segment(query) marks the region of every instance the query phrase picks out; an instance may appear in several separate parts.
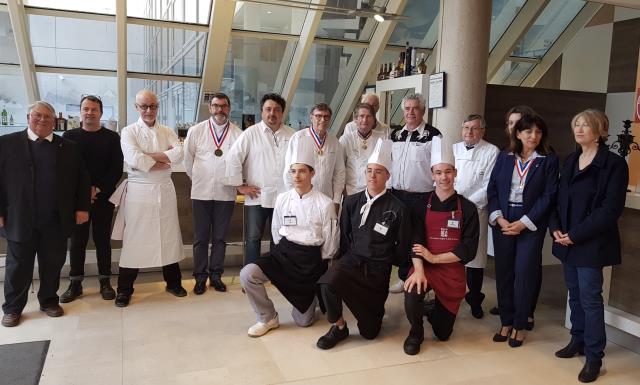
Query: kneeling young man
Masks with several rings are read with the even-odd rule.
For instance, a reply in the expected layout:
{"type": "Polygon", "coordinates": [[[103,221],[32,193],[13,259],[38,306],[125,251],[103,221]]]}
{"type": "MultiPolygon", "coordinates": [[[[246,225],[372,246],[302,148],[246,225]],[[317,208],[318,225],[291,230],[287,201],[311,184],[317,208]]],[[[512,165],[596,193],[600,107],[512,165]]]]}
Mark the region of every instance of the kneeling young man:
{"type": "Polygon", "coordinates": [[[300,144],[293,156],[289,170],[294,188],[278,196],[276,200],[271,227],[275,245],[269,253],[259,257],[256,261],[245,266],[240,273],[241,284],[257,317],[257,323],[248,329],[248,336],[258,337],[279,326],[278,315],[272,302],[268,297],[264,284],[270,281],[293,306],[292,316],[296,324],[303,327],[313,324],[316,304],[317,281],[327,269],[327,261],[333,257],[338,247],[338,233],[337,218],[332,200],[314,188],[311,183],[314,174],[314,156],[312,148],[300,144]]]}
{"type": "Polygon", "coordinates": [[[317,341],[317,346],[322,349],[329,349],[349,336],[349,331],[342,315],[342,302],[344,301],[357,320],[360,335],[367,339],[374,339],[380,331],[385,310],[384,305],[388,295],[388,288],[392,264],[398,264],[409,256],[411,236],[411,221],[407,207],[393,195],[386,190],[386,183],[390,176],[391,162],[391,141],[379,139],[366,167],[367,188],[363,191],[349,196],[344,200],[340,224],[340,258],[320,280],[322,297],[327,311],[327,320],[333,324],[328,332],[317,341]]]}
{"type": "Polygon", "coordinates": [[[412,328],[404,343],[405,354],[413,355],[417,354],[424,339],[423,318],[423,301],[427,291],[433,289],[435,293],[435,305],[426,315],[433,328],[434,335],[441,341],[447,340],[451,334],[458,310],[466,291],[465,264],[474,259],[478,247],[479,231],[479,221],[476,206],[461,195],[457,194],[453,187],[456,174],[453,157],[449,147],[441,146],[441,138],[434,138],[431,165],[431,169],[436,189],[427,195],[426,199],[414,203],[412,209],[415,227],[420,230],[414,240],[412,261],[413,266],[405,283],[405,311],[412,328]]]}

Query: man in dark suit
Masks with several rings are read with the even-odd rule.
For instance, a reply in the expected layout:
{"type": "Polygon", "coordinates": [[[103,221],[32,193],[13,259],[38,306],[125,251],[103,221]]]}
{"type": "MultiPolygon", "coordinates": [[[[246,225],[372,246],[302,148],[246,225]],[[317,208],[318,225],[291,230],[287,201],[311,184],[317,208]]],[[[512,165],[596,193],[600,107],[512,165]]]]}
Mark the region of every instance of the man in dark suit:
{"type": "Polygon", "coordinates": [[[7,251],[4,286],[5,301],[3,307],[2,326],[9,327],[18,325],[22,311],[27,302],[29,285],[32,278],[35,259],[37,254],[40,283],[38,298],[41,310],[51,317],[63,316],[63,310],[59,305],[57,292],[60,280],[60,272],[66,258],[67,239],[72,233],[75,225],[87,222],[90,203],[90,181],[79,151],[75,144],[53,134],[55,112],[52,106],[39,100],[29,107],[28,124],[27,130],[0,137],[0,234],[7,239],[7,251]]]}

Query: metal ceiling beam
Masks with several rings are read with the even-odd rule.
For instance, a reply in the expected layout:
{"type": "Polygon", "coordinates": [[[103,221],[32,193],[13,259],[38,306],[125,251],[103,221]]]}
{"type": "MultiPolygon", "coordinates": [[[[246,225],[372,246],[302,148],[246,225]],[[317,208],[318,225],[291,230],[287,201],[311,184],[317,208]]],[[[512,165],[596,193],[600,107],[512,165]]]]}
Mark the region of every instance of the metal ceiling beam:
{"type": "MultiPolygon", "coordinates": [[[[287,109],[284,111],[285,117],[292,102],[301,76],[309,55],[323,12],[321,11],[309,10],[306,15],[298,41],[282,88],[281,95],[287,102],[287,109]]],[[[311,0],[310,5],[324,5],[327,0],[311,0]]]]}
{"type": "Polygon", "coordinates": [[[575,37],[577,33],[585,27],[600,9],[604,5],[595,3],[588,2],[565,29],[540,61],[525,78],[520,86],[529,87],[533,87],[549,69],[575,37]]]}
{"type": "Polygon", "coordinates": [[[230,39],[236,4],[236,0],[212,0],[210,19],[203,66],[202,81],[196,107],[197,111],[196,120],[200,121],[208,117],[208,111],[207,106],[202,104],[205,92],[216,92],[220,90],[230,39]]]}
{"type": "Polygon", "coordinates": [[[542,12],[549,2],[549,0],[527,0],[522,8],[510,24],[491,51],[488,60],[488,66],[487,79],[492,79],[513,51],[517,43],[519,42],[542,12]]]}
{"type": "MultiPolygon", "coordinates": [[[[352,112],[359,100],[363,89],[366,84],[368,74],[372,67],[376,66],[397,23],[396,21],[387,21],[378,24],[376,29],[354,75],[345,94],[343,102],[334,114],[331,128],[332,132],[339,134],[346,124],[351,118],[352,112]]],[[[406,0],[389,0],[387,7],[387,12],[397,14],[402,13],[407,2],[406,0]]]]}
{"type": "Polygon", "coordinates": [[[20,64],[20,68],[24,79],[26,92],[29,103],[32,103],[40,99],[40,96],[37,81],[31,43],[27,25],[27,19],[23,2],[22,0],[12,0],[7,3],[11,23],[15,38],[16,48],[18,55],[20,64]]]}
{"type": "Polygon", "coordinates": [[[117,60],[116,64],[118,105],[118,128],[120,130],[126,126],[128,121],[127,112],[128,111],[127,104],[128,89],[127,88],[127,31],[127,0],[116,0],[116,50],[117,60]]]}

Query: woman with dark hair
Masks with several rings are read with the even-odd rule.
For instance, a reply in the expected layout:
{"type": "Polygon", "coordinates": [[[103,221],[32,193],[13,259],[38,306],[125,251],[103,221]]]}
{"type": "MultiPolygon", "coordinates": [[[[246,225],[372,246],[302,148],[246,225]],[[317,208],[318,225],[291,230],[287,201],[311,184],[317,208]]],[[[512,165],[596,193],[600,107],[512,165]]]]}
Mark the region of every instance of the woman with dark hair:
{"type": "Polygon", "coordinates": [[[610,151],[605,144],[608,133],[608,118],[601,111],[589,109],[576,114],[571,124],[575,140],[580,148],[566,158],[560,177],[557,204],[551,216],[549,230],[554,239],[553,254],[562,261],[566,284],[569,292],[569,306],[571,310],[571,340],[567,346],[555,353],[558,358],[570,358],[578,354],[585,354],[586,361],[578,377],[580,382],[591,382],[597,380],[602,362],[606,341],[602,292],[603,278],[603,267],[621,263],[621,246],[617,220],[623,212],[628,182],[628,166],[624,159],[610,151]]]}
{"type": "Polygon", "coordinates": [[[555,203],[558,171],[558,159],[551,151],[547,143],[548,131],[546,123],[538,114],[522,115],[511,133],[509,148],[499,154],[488,185],[489,222],[492,227],[496,270],[496,278],[498,302],[502,327],[500,331],[494,335],[493,340],[499,342],[509,341],[511,347],[521,346],[525,337],[524,333],[538,282],[538,273],[541,260],[541,252],[551,209],[555,203]]]}

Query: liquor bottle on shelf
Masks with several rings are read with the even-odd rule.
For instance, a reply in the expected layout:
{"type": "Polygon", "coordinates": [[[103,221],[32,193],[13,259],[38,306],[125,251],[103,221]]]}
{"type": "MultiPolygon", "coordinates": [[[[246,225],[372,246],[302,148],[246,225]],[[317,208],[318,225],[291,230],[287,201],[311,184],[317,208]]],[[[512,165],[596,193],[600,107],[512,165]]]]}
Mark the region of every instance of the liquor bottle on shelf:
{"type": "Polygon", "coordinates": [[[403,77],[405,72],[405,56],[406,58],[405,52],[401,52],[400,55],[398,64],[399,64],[400,71],[399,72],[397,75],[397,77],[403,77]]]}
{"type": "Polygon", "coordinates": [[[418,74],[417,61],[417,52],[415,47],[413,47],[411,51],[411,75],[413,75],[418,74]]]}
{"type": "Polygon", "coordinates": [[[9,123],[9,125],[13,126],[14,124],[14,119],[12,114],[10,114],[9,123]]]}
{"type": "Polygon", "coordinates": [[[56,120],[56,131],[66,131],[67,129],[67,119],[64,118],[61,111],[60,113],[59,111],[59,115],[57,119],[56,120]]]}
{"type": "Polygon", "coordinates": [[[403,71],[404,76],[407,76],[411,74],[411,47],[409,46],[409,42],[407,41],[405,46],[404,65],[404,73],[403,71]]]}
{"type": "Polygon", "coordinates": [[[386,77],[384,78],[389,79],[391,78],[391,73],[393,70],[393,63],[389,62],[387,66],[386,77]]]}
{"type": "Polygon", "coordinates": [[[3,108],[0,114],[1,120],[1,124],[4,125],[8,125],[8,114],[5,108],[3,108]]]}
{"type": "Polygon", "coordinates": [[[426,56],[423,52],[421,55],[420,61],[418,65],[418,72],[421,74],[426,74],[427,72],[426,60],[426,56]]]}
{"type": "Polygon", "coordinates": [[[377,80],[383,80],[384,78],[385,66],[384,64],[380,66],[380,69],[377,75],[377,80]]]}

